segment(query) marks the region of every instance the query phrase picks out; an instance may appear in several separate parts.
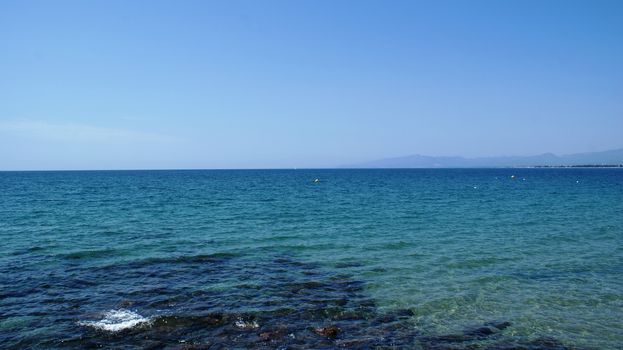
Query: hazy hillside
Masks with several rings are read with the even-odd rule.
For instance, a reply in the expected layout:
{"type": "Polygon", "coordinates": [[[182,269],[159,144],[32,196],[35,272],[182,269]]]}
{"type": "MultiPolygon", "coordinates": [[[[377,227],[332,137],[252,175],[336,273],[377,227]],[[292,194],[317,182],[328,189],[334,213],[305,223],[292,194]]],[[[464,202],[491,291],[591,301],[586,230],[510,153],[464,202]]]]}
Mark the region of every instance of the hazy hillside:
{"type": "Polygon", "coordinates": [[[536,166],[595,165],[602,165],[623,164],[623,148],[620,149],[597,152],[571,154],[559,156],[551,153],[547,153],[531,156],[482,157],[478,158],[468,158],[453,156],[436,157],[421,155],[413,155],[409,156],[383,159],[347,166],[351,168],[452,168],[475,167],[513,167],[536,166]]]}

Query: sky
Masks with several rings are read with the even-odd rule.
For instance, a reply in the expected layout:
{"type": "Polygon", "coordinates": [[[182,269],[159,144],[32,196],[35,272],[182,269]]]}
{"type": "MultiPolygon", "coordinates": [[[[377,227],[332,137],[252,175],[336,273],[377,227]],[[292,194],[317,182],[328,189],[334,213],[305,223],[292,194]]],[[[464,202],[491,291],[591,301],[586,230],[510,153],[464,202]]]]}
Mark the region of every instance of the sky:
{"type": "Polygon", "coordinates": [[[396,1],[236,1],[57,1],[1,0],[0,5],[0,170],[91,169],[261,168],[335,167],[382,158],[416,154],[465,157],[590,152],[623,147],[623,1],[396,1]]]}

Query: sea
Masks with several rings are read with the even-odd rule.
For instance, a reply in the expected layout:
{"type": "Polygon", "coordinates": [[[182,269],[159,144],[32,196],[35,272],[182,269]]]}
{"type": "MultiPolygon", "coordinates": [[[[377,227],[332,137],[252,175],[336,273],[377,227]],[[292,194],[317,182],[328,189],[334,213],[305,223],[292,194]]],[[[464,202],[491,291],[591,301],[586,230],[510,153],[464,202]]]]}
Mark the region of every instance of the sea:
{"type": "Polygon", "coordinates": [[[342,169],[0,172],[0,348],[5,349],[446,349],[623,349],[623,169],[578,168],[518,169],[342,169]]]}

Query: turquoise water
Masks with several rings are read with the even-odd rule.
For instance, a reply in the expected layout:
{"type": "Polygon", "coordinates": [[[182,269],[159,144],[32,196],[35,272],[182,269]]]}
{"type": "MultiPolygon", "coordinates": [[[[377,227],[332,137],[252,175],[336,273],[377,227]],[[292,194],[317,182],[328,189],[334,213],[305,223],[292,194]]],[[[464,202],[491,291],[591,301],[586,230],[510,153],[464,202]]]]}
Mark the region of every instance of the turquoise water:
{"type": "Polygon", "coordinates": [[[320,170],[0,172],[0,345],[7,348],[80,348],[89,346],[168,347],[191,344],[232,348],[330,348],[334,347],[455,348],[558,348],[621,349],[623,343],[623,172],[619,169],[420,169],[416,170],[320,170]],[[335,325],[341,330],[337,336],[322,337],[313,327],[335,325]],[[471,330],[489,326],[493,334],[476,334],[471,330]],[[509,326],[492,327],[495,322],[508,322],[509,326]]]}

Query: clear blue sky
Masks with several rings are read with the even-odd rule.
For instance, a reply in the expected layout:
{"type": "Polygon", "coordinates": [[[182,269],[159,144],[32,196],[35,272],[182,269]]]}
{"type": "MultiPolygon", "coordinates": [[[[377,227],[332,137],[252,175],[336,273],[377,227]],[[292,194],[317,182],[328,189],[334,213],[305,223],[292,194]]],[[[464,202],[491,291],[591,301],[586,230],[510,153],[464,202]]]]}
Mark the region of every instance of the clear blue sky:
{"type": "Polygon", "coordinates": [[[623,1],[131,1],[5,1],[0,1],[0,169],[72,169],[328,167],[381,158],[414,154],[479,156],[585,152],[623,147],[623,1]]]}

